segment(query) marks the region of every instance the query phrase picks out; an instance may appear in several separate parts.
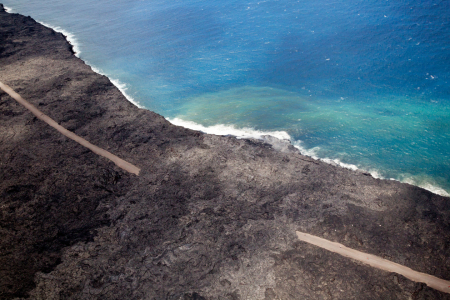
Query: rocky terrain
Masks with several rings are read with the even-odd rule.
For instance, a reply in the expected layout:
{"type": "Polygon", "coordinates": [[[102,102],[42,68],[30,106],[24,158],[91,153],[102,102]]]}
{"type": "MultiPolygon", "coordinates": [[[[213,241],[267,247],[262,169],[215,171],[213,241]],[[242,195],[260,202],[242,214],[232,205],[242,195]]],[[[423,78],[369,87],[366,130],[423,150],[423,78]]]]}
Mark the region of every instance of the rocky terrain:
{"type": "Polygon", "coordinates": [[[6,13],[0,5],[0,80],[61,125],[82,137],[141,168],[139,177],[128,173],[64,136],[34,116],[5,93],[0,92],[0,299],[267,299],[450,299],[450,295],[409,280],[397,274],[379,270],[298,240],[296,230],[316,235],[444,279],[450,280],[450,199],[407,184],[376,179],[367,174],[329,165],[302,155],[290,145],[269,138],[265,141],[210,135],[172,125],[158,114],[131,105],[107,77],[97,74],[74,54],[72,48],[63,35],[41,25],[29,17],[6,13]]]}

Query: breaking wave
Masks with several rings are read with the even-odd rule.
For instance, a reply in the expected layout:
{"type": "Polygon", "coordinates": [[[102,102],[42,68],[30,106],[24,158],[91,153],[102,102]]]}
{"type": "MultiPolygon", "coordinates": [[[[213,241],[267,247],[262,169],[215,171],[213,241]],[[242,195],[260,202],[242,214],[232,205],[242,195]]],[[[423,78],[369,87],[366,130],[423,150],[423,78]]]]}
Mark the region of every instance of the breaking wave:
{"type": "Polygon", "coordinates": [[[81,50],[79,46],[79,44],[74,34],[60,27],[51,25],[41,21],[37,20],[35,20],[39,23],[54,30],[55,31],[61,33],[65,36],[67,41],[73,46],[73,51],[75,52],[75,56],[79,57],[81,50]]]}
{"type": "Polygon", "coordinates": [[[237,128],[233,125],[227,125],[221,124],[210,126],[204,126],[200,124],[190,121],[186,121],[179,118],[167,118],[172,124],[195,130],[204,132],[209,134],[222,135],[230,135],[235,136],[238,138],[245,138],[264,139],[264,135],[265,136],[269,135],[281,140],[291,140],[290,136],[287,132],[283,131],[264,131],[258,130],[251,128],[237,128]]]}

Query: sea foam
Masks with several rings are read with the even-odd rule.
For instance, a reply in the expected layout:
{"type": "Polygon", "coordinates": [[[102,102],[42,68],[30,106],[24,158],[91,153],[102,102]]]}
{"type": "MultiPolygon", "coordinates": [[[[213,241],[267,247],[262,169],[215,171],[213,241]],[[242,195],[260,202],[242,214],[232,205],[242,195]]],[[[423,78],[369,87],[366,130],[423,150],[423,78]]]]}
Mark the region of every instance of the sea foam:
{"type": "Polygon", "coordinates": [[[73,51],[75,52],[75,56],[80,57],[81,50],[79,46],[79,44],[75,36],[75,35],[68,31],[67,31],[60,27],[51,25],[44,22],[40,21],[37,20],[37,22],[47,27],[51,28],[55,31],[61,33],[65,36],[67,41],[73,46],[73,51]]]}
{"type": "Polygon", "coordinates": [[[443,196],[450,197],[450,194],[445,190],[439,187],[434,184],[429,182],[429,180],[420,180],[420,179],[413,176],[409,176],[411,177],[406,177],[399,181],[410,184],[416,186],[418,186],[434,193],[443,196]]]}
{"type": "Polygon", "coordinates": [[[87,64],[91,66],[92,70],[97,73],[105,76],[108,77],[111,82],[117,87],[127,100],[136,106],[140,108],[145,108],[131,96],[127,93],[128,88],[126,84],[122,82],[118,79],[113,78],[106,74],[101,70],[93,66],[86,62],[87,64]]]}
{"type": "Polygon", "coordinates": [[[355,171],[357,170],[361,170],[356,165],[345,163],[341,161],[338,159],[334,159],[323,157],[321,157],[317,154],[320,149],[320,147],[316,147],[308,149],[303,146],[301,141],[294,141],[293,144],[297,149],[299,149],[302,154],[329,164],[338,166],[355,171]]]}
{"type": "Polygon", "coordinates": [[[247,138],[260,139],[264,140],[264,136],[269,135],[281,140],[290,140],[291,138],[287,132],[283,131],[263,131],[245,127],[243,128],[237,128],[233,125],[227,125],[221,124],[210,126],[204,126],[200,124],[190,121],[183,120],[179,118],[167,118],[172,124],[195,130],[204,132],[208,134],[223,135],[230,135],[235,136],[238,138],[247,138]]]}
{"type": "MultiPolygon", "coordinates": [[[[110,80],[121,92],[129,102],[140,108],[146,108],[143,106],[138,102],[131,96],[127,93],[127,90],[128,88],[126,84],[121,82],[119,79],[116,79],[112,78],[105,74],[101,74],[107,76],[110,80]]],[[[95,71],[100,74],[102,73],[95,71]]]]}
{"type": "Polygon", "coordinates": [[[334,159],[321,157],[317,154],[321,147],[316,147],[308,149],[303,146],[301,141],[294,141],[293,144],[302,154],[324,162],[333,165],[338,166],[355,171],[358,171],[368,173],[374,178],[388,180],[392,180],[417,186],[434,193],[443,196],[450,197],[450,194],[445,190],[430,182],[430,180],[425,179],[421,180],[412,176],[401,176],[401,179],[393,178],[387,178],[382,176],[378,170],[372,169],[367,170],[356,165],[352,164],[344,163],[338,159],[334,159]]]}

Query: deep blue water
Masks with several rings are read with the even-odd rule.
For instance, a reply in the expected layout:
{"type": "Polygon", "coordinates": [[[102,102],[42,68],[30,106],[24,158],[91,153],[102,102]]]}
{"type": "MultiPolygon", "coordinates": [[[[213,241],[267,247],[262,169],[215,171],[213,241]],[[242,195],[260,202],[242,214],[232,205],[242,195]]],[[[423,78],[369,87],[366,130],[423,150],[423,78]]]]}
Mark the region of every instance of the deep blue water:
{"type": "Polygon", "coordinates": [[[140,104],[167,117],[175,123],[191,127],[201,123],[203,131],[254,135],[261,131],[288,138],[306,154],[353,168],[357,167],[384,178],[393,178],[419,185],[443,194],[450,192],[450,61],[450,2],[446,0],[384,0],[246,1],[220,0],[201,1],[89,0],[69,1],[3,0],[4,4],[15,12],[31,16],[41,22],[62,28],[74,35],[80,57],[103,73],[127,85],[127,94],[140,104]]]}

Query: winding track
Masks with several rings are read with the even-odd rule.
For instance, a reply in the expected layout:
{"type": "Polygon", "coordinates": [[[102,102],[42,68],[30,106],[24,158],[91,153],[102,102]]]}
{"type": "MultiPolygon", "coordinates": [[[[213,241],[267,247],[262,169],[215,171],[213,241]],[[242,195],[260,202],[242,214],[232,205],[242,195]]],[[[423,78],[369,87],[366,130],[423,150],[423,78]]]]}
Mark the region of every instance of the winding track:
{"type": "Polygon", "coordinates": [[[400,274],[409,279],[416,282],[421,282],[427,284],[427,286],[446,293],[450,293],[450,282],[431,275],[415,271],[409,268],[374,255],[369,254],[352,249],[338,243],[334,242],[309,234],[297,231],[296,233],[299,239],[303,241],[333,252],[337,253],[343,256],[357,260],[363,263],[379,269],[400,274]]]}
{"type": "Polygon", "coordinates": [[[132,164],[101,148],[92,144],[86,140],[72,132],[66,129],[60,125],[52,119],[43,113],[30,103],[24,99],[11,88],[4,83],[0,82],[0,88],[14,99],[21,104],[31,112],[39,119],[45,122],[49,125],[54,128],[65,136],[77,142],[83,146],[89,149],[93,152],[114,162],[117,166],[130,173],[137,175],[140,173],[140,169],[132,164]]]}

